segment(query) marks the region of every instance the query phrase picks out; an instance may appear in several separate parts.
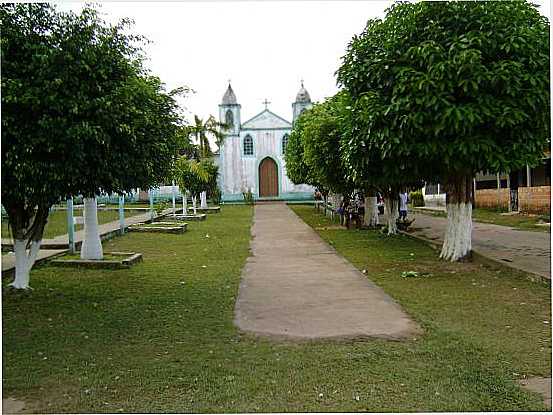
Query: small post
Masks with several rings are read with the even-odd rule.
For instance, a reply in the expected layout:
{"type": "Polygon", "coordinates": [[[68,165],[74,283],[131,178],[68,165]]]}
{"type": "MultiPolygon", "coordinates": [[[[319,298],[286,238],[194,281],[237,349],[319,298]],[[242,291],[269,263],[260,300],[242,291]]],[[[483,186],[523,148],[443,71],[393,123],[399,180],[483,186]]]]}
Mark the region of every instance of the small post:
{"type": "Polygon", "coordinates": [[[175,181],[173,181],[172,184],[172,201],[173,217],[177,216],[176,215],[176,200],[175,185],[175,181]]]}
{"type": "Polygon", "coordinates": [[[119,215],[120,231],[120,235],[123,235],[125,231],[125,223],[124,204],[124,195],[120,195],[119,198],[119,215]]]}
{"type": "Polygon", "coordinates": [[[153,222],[154,216],[154,206],[153,208],[154,202],[153,193],[152,189],[149,189],[149,194],[150,212],[150,218],[153,222]]]}
{"type": "Polygon", "coordinates": [[[71,254],[75,253],[74,227],[73,204],[73,197],[67,199],[67,216],[68,238],[68,247],[71,254]]]}
{"type": "Polygon", "coordinates": [[[527,164],[526,168],[527,182],[527,187],[531,187],[531,169],[527,164]]]}
{"type": "Polygon", "coordinates": [[[508,212],[512,212],[511,195],[511,190],[510,177],[510,173],[511,172],[507,173],[507,188],[509,193],[508,202],[508,212]]]}
{"type": "Polygon", "coordinates": [[[497,186],[497,204],[498,210],[501,210],[501,186],[500,173],[498,173],[496,174],[497,186]]]}

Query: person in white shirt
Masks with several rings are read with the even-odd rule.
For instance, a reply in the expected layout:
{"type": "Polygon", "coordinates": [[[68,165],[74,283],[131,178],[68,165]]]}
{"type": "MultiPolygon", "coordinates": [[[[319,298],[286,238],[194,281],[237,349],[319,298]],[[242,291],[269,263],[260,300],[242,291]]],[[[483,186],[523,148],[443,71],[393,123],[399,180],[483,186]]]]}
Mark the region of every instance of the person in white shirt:
{"type": "Polygon", "coordinates": [[[404,193],[400,193],[399,198],[399,219],[405,221],[407,218],[407,204],[409,200],[408,195],[405,191],[404,193]]]}

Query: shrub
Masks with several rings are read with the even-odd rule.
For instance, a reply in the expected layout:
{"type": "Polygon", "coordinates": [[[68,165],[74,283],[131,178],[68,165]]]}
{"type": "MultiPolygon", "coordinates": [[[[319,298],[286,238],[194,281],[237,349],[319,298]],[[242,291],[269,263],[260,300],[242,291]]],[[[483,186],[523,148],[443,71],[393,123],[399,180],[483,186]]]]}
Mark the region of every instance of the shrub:
{"type": "Polygon", "coordinates": [[[160,216],[163,212],[165,210],[168,208],[169,204],[167,201],[162,201],[158,203],[154,206],[155,213],[156,211],[156,216],[160,216]]]}
{"type": "Polygon", "coordinates": [[[409,198],[413,207],[424,206],[424,200],[423,195],[421,190],[416,190],[418,191],[411,191],[409,194],[409,198]]]}
{"type": "Polygon", "coordinates": [[[245,192],[243,192],[244,203],[248,205],[253,205],[254,203],[254,199],[253,194],[251,191],[251,189],[249,189],[245,192]]]}
{"type": "Polygon", "coordinates": [[[215,205],[219,205],[221,201],[222,193],[221,195],[221,190],[217,187],[215,187],[211,192],[211,197],[212,201],[215,205]]]}

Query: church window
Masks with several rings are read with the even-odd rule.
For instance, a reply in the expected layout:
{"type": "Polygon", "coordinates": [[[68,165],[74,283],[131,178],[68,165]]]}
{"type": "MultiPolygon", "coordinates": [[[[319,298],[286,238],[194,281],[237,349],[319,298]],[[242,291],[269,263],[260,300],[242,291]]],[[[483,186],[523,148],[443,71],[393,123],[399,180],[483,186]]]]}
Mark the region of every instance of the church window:
{"type": "Polygon", "coordinates": [[[288,134],[285,134],[282,138],[282,154],[285,154],[286,150],[286,149],[288,142],[289,137],[288,134]]]}
{"type": "Polygon", "coordinates": [[[246,155],[253,155],[253,141],[252,137],[248,135],[248,136],[245,137],[243,141],[243,154],[246,155]]]}
{"type": "Polygon", "coordinates": [[[228,128],[228,129],[232,129],[234,126],[234,118],[232,110],[231,111],[230,109],[226,111],[225,118],[225,123],[227,124],[228,128]]]}

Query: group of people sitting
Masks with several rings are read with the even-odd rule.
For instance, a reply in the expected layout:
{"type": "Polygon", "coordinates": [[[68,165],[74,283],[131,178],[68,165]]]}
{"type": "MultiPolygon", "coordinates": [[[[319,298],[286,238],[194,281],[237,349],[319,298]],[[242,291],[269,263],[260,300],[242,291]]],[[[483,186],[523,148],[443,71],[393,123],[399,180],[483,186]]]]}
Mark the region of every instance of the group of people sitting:
{"type": "MultiPolygon", "coordinates": [[[[349,195],[343,195],[340,204],[336,210],[336,212],[340,217],[340,224],[349,228],[353,226],[360,228],[363,224],[363,220],[365,212],[365,201],[364,196],[360,191],[351,196],[349,195]]],[[[407,219],[409,197],[407,192],[403,192],[398,195],[399,206],[399,220],[406,221],[407,219]]],[[[378,192],[377,197],[377,203],[379,214],[384,214],[384,203],[383,198],[378,192]]]]}

